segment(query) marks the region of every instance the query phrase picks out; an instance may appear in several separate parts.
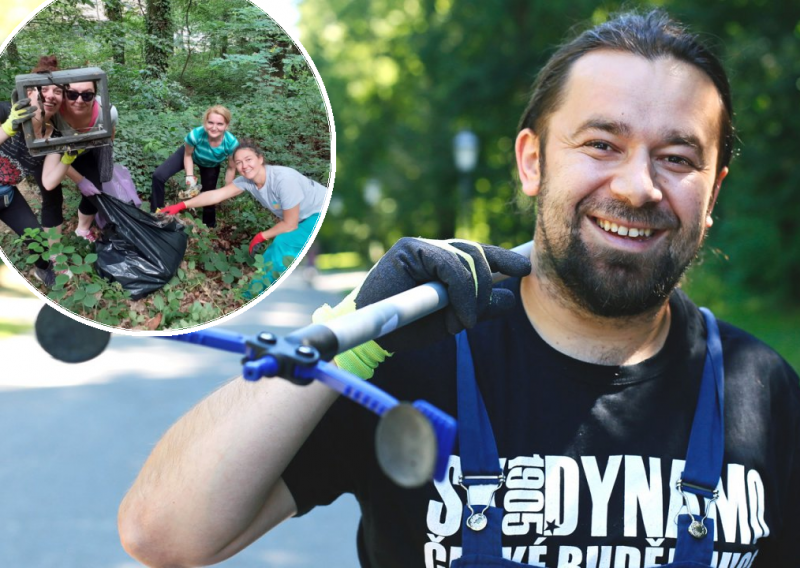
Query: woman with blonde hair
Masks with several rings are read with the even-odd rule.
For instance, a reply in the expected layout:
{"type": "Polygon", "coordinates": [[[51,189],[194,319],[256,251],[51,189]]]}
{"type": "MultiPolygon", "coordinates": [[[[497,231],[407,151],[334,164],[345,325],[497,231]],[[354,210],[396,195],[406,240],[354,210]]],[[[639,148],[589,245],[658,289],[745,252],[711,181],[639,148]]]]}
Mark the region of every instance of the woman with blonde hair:
{"type": "MultiPolygon", "coordinates": [[[[233,153],[239,143],[236,137],[228,131],[231,119],[231,112],[222,105],[214,105],[206,110],[203,119],[203,125],[195,128],[188,133],[184,140],[184,144],[171,156],[155,170],[152,177],[151,212],[155,212],[159,208],[164,206],[166,181],[183,169],[185,173],[187,191],[186,196],[190,198],[196,196],[197,179],[194,174],[194,164],[198,166],[200,177],[200,192],[216,190],[222,163],[227,159],[228,163],[225,179],[225,185],[230,184],[235,176],[235,168],[233,160],[233,153]]],[[[203,222],[209,227],[216,226],[216,207],[211,205],[203,208],[203,222]]]]}
{"type": "Polygon", "coordinates": [[[256,234],[250,242],[249,251],[251,255],[257,254],[256,247],[263,243],[267,243],[266,249],[261,253],[266,270],[264,275],[256,277],[243,295],[249,299],[271,286],[308,244],[328,199],[328,188],[289,167],[268,164],[261,149],[253,140],[243,139],[234,153],[235,165],[241,175],[223,187],[160,209],[163,214],[175,215],[188,208],[204,207],[221,202],[247,192],[276,217],[277,221],[273,226],[256,234]]]}

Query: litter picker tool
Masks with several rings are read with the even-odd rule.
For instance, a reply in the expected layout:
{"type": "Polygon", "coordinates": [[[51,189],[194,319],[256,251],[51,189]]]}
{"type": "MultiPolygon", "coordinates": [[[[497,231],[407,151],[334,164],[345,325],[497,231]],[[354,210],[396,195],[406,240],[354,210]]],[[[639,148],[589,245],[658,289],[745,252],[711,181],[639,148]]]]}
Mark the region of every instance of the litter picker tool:
{"type": "MultiPolygon", "coordinates": [[[[303,327],[282,338],[267,332],[250,337],[224,330],[211,329],[164,337],[169,340],[185,342],[241,354],[244,379],[255,381],[263,377],[281,377],[301,385],[317,380],[379,416],[380,420],[376,432],[376,452],[378,460],[385,473],[399,485],[405,487],[418,487],[433,478],[439,480],[444,479],[456,432],[456,420],[422,399],[411,403],[401,402],[375,385],[329,363],[335,355],[382,336],[445,307],[448,302],[446,288],[440,283],[432,281],[362,308],[335,320],[303,327]]],[[[53,333],[38,338],[43,348],[54,357],[65,360],[63,351],[58,344],[58,329],[53,333]]],[[[102,348],[82,351],[67,362],[81,362],[97,356],[108,344],[108,331],[102,348]]],[[[532,246],[531,241],[512,250],[528,257],[532,246]]],[[[62,315],[64,326],[75,323],[62,315]]],[[[503,280],[504,276],[496,274],[495,281],[503,280]]],[[[58,322],[50,322],[50,327],[58,327],[58,322]]],[[[97,344],[103,343],[99,338],[94,338],[97,344]]]]}

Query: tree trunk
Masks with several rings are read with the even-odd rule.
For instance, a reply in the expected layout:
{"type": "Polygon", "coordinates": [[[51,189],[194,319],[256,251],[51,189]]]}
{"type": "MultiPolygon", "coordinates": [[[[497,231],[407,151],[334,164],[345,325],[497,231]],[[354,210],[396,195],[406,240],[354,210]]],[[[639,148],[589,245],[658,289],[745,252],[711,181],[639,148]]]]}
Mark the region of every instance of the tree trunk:
{"type": "Polygon", "coordinates": [[[169,60],[173,50],[173,25],[171,17],[171,9],[170,0],[146,0],[146,24],[147,42],[145,48],[145,62],[154,75],[165,75],[169,65],[169,60]]]}
{"type": "Polygon", "coordinates": [[[19,63],[21,59],[18,49],[14,41],[11,41],[7,46],[5,51],[8,62],[13,66],[19,63]]]}
{"type": "MultiPolygon", "coordinates": [[[[118,32],[119,28],[115,26],[110,38],[110,44],[112,51],[112,58],[117,65],[125,65],[125,47],[123,35],[118,32]]],[[[104,7],[105,13],[109,21],[115,23],[121,23],[123,18],[123,6],[121,0],[104,0],[104,7]]]]}

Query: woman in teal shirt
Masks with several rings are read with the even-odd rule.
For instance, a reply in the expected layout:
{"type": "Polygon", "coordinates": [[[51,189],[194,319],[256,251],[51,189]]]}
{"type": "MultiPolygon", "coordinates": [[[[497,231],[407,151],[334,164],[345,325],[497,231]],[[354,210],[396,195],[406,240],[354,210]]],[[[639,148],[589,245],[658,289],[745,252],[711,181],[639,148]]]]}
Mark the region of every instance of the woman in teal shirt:
{"type": "MultiPolygon", "coordinates": [[[[208,108],[204,115],[203,125],[190,131],[185,138],[184,145],[156,169],[152,177],[152,190],[150,203],[151,213],[162,207],[165,202],[165,185],[168,179],[183,169],[186,174],[186,186],[191,190],[198,184],[194,172],[194,164],[199,167],[201,192],[216,190],[222,163],[227,159],[228,163],[225,179],[225,185],[231,183],[235,174],[235,167],[233,161],[233,153],[238,144],[237,138],[228,131],[232,113],[220,104],[208,108]]],[[[216,227],[216,207],[212,205],[203,208],[203,223],[209,227],[216,227]]],[[[191,193],[187,197],[194,197],[191,193]]]]}

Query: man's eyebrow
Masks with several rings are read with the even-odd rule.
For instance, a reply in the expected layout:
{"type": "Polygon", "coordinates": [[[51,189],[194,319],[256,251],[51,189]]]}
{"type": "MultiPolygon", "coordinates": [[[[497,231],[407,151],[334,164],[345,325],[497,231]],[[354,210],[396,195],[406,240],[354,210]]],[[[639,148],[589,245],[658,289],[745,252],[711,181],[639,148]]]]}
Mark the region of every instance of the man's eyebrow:
{"type": "Polygon", "coordinates": [[[701,165],[705,164],[703,145],[698,137],[695,135],[675,130],[672,130],[665,133],[663,137],[667,145],[687,146],[694,150],[701,165]]]}
{"type": "Polygon", "coordinates": [[[599,118],[590,118],[581,124],[573,134],[577,135],[588,130],[597,130],[607,132],[611,134],[625,136],[630,135],[631,129],[627,123],[599,118]]]}

